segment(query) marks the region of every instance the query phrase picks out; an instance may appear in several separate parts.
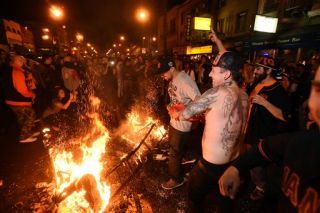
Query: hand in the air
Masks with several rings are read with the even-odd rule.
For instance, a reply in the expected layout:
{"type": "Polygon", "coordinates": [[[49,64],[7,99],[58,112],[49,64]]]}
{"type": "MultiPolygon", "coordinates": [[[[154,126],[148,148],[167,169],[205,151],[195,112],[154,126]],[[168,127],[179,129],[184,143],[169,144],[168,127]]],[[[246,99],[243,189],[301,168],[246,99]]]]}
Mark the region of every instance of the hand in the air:
{"type": "Polygon", "coordinates": [[[213,42],[217,42],[219,39],[216,34],[214,30],[212,28],[209,34],[209,39],[213,42]]]}

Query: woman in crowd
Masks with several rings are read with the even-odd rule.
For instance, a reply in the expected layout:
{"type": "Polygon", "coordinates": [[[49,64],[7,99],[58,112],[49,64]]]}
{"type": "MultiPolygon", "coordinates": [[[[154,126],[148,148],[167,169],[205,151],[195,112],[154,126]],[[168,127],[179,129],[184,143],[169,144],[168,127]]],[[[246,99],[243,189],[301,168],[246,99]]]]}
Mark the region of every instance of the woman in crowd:
{"type": "Polygon", "coordinates": [[[42,115],[42,119],[44,127],[45,126],[51,126],[54,130],[58,131],[60,129],[57,127],[53,125],[57,125],[54,123],[62,123],[60,122],[56,122],[58,117],[57,118],[58,113],[62,110],[67,110],[72,102],[76,101],[75,100],[76,94],[75,96],[74,92],[71,92],[68,100],[64,104],[63,100],[65,99],[66,95],[64,89],[61,87],[55,87],[54,90],[53,96],[54,94],[54,96],[50,105],[44,112],[42,115]]]}

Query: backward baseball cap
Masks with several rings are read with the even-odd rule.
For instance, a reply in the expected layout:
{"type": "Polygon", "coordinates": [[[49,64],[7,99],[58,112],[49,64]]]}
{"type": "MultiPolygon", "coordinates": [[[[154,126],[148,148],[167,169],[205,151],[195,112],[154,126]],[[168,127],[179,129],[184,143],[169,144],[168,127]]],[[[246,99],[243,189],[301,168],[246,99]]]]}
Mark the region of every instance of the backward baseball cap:
{"type": "Polygon", "coordinates": [[[277,70],[277,65],[276,67],[275,59],[273,57],[269,56],[264,56],[265,55],[261,56],[258,56],[255,60],[253,64],[254,66],[258,66],[266,68],[271,68],[273,70],[277,70]]]}
{"type": "Polygon", "coordinates": [[[229,70],[233,72],[240,72],[240,70],[243,64],[242,61],[241,57],[237,53],[229,51],[224,51],[226,52],[219,52],[214,61],[212,65],[214,66],[223,68],[229,70]]]}
{"type": "Polygon", "coordinates": [[[171,67],[175,67],[175,62],[173,57],[169,56],[165,56],[161,57],[158,61],[158,65],[156,71],[155,69],[155,73],[156,75],[161,74],[168,71],[171,67]]]}

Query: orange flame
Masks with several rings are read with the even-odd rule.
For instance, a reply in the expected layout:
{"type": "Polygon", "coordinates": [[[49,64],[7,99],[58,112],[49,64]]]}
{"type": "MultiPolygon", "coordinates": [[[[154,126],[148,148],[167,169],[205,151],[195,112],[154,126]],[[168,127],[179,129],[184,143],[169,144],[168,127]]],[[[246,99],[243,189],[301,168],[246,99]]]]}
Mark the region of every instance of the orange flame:
{"type": "MultiPolygon", "coordinates": [[[[63,193],[66,188],[72,184],[81,181],[83,177],[93,177],[96,189],[98,192],[93,203],[89,203],[89,202],[85,195],[87,193],[84,189],[76,191],[69,196],[59,204],[59,210],[62,212],[102,212],[107,207],[110,196],[110,188],[105,181],[100,177],[103,170],[103,164],[101,158],[105,153],[106,144],[110,139],[109,134],[108,134],[97,113],[93,113],[89,116],[94,120],[94,124],[91,130],[88,134],[80,139],[79,151],[81,159],[76,159],[77,157],[71,152],[65,150],[61,152],[61,150],[57,148],[51,148],[49,151],[54,165],[56,180],[56,193],[58,194],[63,193]],[[97,138],[92,141],[87,141],[93,138],[97,138]],[[90,143],[90,146],[86,145],[90,143]]],[[[96,98],[92,98],[92,105],[95,107],[100,104],[96,98]]]]}
{"type": "MultiPolygon", "coordinates": [[[[78,151],[77,153],[56,148],[51,148],[49,151],[54,165],[56,185],[56,194],[63,194],[72,184],[79,185],[82,180],[89,182],[93,182],[93,186],[78,188],[63,200],[59,205],[59,212],[103,212],[106,208],[109,202],[110,196],[110,188],[102,177],[103,167],[104,163],[101,158],[105,155],[106,143],[110,141],[110,137],[104,125],[99,119],[98,113],[92,113],[87,115],[94,121],[89,133],[77,140],[71,141],[71,144],[78,144],[78,151]],[[87,198],[88,190],[94,189],[93,201],[87,198]]],[[[166,136],[166,130],[158,121],[137,111],[134,111],[127,115],[127,121],[119,129],[118,134],[133,146],[134,148],[152,124],[156,124],[156,128],[153,129],[145,144],[152,143],[153,140],[159,141],[166,136]]],[[[99,99],[95,97],[90,97],[91,105],[96,112],[100,103],[99,99]]],[[[138,150],[136,163],[142,162],[142,156],[146,150],[145,146],[138,150]]],[[[44,133],[50,132],[50,129],[44,129],[44,133]]]]}
{"type": "MultiPolygon", "coordinates": [[[[145,112],[142,112],[136,109],[132,110],[127,116],[127,119],[125,123],[123,123],[119,130],[118,134],[121,135],[122,139],[123,139],[130,143],[132,147],[135,147],[144,135],[145,135],[149,128],[152,124],[156,124],[156,126],[152,131],[146,142],[147,145],[152,146],[152,142],[155,141],[159,141],[166,137],[166,131],[163,125],[161,125],[160,121],[157,120],[148,115],[147,116],[145,112]]],[[[141,162],[141,155],[143,155],[147,149],[145,148],[147,147],[141,147],[138,151],[138,157],[141,162]]]]}

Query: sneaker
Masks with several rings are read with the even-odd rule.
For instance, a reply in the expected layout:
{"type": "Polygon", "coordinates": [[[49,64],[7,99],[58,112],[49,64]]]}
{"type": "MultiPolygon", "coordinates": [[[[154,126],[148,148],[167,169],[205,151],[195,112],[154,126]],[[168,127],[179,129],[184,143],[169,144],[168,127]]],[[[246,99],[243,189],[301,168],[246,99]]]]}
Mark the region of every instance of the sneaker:
{"type": "Polygon", "coordinates": [[[250,197],[251,200],[255,200],[254,201],[263,199],[265,194],[264,189],[260,188],[261,187],[256,186],[254,190],[251,192],[250,197]]]}
{"type": "Polygon", "coordinates": [[[161,184],[161,187],[166,190],[169,190],[177,188],[183,185],[186,181],[184,178],[182,182],[180,182],[180,183],[172,179],[170,179],[165,183],[161,184]]]}
{"type": "Polygon", "coordinates": [[[38,139],[35,137],[30,137],[32,136],[29,137],[25,139],[22,139],[18,142],[23,143],[29,143],[34,142],[38,139]]]}
{"type": "Polygon", "coordinates": [[[191,164],[196,162],[196,158],[188,159],[183,158],[181,163],[182,165],[191,164]]]}

